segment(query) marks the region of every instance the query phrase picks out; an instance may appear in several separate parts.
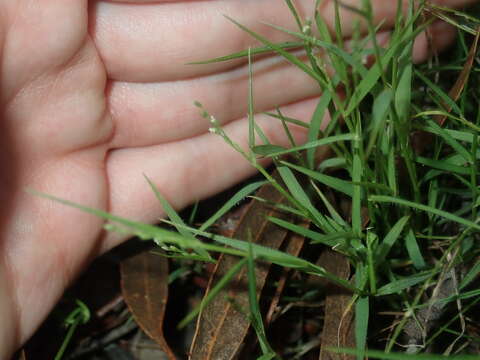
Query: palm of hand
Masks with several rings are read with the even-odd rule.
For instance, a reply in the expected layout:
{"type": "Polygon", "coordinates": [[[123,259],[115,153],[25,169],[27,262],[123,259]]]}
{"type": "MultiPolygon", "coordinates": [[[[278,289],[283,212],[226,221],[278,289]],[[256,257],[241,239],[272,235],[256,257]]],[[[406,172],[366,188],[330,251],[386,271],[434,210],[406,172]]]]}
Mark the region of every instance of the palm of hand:
{"type": "MultiPolygon", "coordinates": [[[[1,293],[11,296],[0,298],[0,315],[9,334],[0,335],[0,339],[10,337],[13,346],[21,344],[41,322],[70,281],[90,259],[124,239],[102,234],[102,220],[25,193],[23,188],[28,187],[95,208],[105,209],[119,215],[150,222],[163,214],[141,175],[145,172],[174,205],[179,208],[197,199],[203,198],[231,185],[253,171],[241,157],[207,132],[208,124],[196,114],[192,101],[200,100],[226,124],[227,133],[244,145],[247,123],[244,118],[247,75],[242,63],[224,64],[193,68],[181,65],[189,61],[208,58],[243,49],[249,45],[247,37],[225,21],[219,14],[226,12],[276,41],[284,40],[283,35],[258,24],[260,19],[294,26],[287,9],[276,0],[215,3],[204,2],[172,3],[146,5],[102,3],[90,4],[86,0],[66,1],[49,0],[38,2],[16,0],[0,5],[3,66],[1,79],[2,151],[0,159],[3,169],[1,188],[2,208],[0,263],[1,293]],[[179,19],[180,27],[172,29],[168,19],[179,19]],[[207,25],[213,29],[208,38],[201,33],[207,25]]],[[[316,86],[300,72],[280,61],[267,59],[260,62],[256,75],[257,111],[264,111],[286,103],[285,112],[290,116],[307,120],[315,104],[316,86]]],[[[259,115],[258,120],[273,142],[286,143],[281,126],[259,115]]],[[[304,1],[305,13],[310,13],[311,1],[304,1]]],[[[299,139],[304,136],[300,129],[292,129],[299,139]]]]}
{"type": "MultiPolygon", "coordinates": [[[[162,213],[143,178],[142,172],[150,176],[175,206],[180,207],[196,199],[202,198],[230,185],[252,172],[247,164],[236,154],[207,132],[208,124],[196,114],[192,101],[197,98],[218,109],[231,102],[223,114],[227,120],[240,118],[229,125],[232,135],[242,142],[244,126],[242,101],[234,104],[232,98],[245,89],[247,78],[243,70],[232,70],[231,75],[215,76],[215,72],[224,70],[222,66],[184,71],[184,62],[211,56],[209,50],[169,65],[170,60],[164,56],[159,63],[146,63],[144,58],[126,52],[119,58],[117,51],[123,51],[122,44],[114,47],[108,37],[112,33],[103,28],[102,22],[117,11],[121,12],[134,5],[99,3],[88,8],[87,1],[61,2],[52,0],[39,3],[23,1],[3,5],[6,24],[3,33],[2,109],[3,113],[2,151],[3,180],[2,267],[0,274],[7,280],[2,290],[11,297],[0,304],[15,344],[23,342],[46,315],[67,285],[90,259],[123,239],[105,236],[102,231],[103,220],[25,193],[24,188],[28,187],[79,203],[145,221],[155,221],[162,213]],[[224,95],[215,101],[214,87],[224,88],[224,95]],[[161,72],[154,68],[165,64],[161,72]],[[142,125],[137,124],[138,118],[142,118],[142,125]],[[157,120],[161,109],[164,114],[157,120]]],[[[310,82],[299,84],[305,78],[297,73],[291,73],[297,80],[293,83],[295,96],[287,101],[283,95],[268,96],[260,106],[265,110],[277,104],[310,96],[314,89],[310,82]]],[[[264,84],[272,80],[268,74],[272,67],[283,68],[284,64],[266,63],[264,84]]],[[[267,125],[266,132],[274,136],[275,126],[267,125]]],[[[140,10],[138,14],[148,19],[148,15],[140,10]]],[[[226,50],[214,49],[219,56],[226,50]]],[[[128,21],[127,14],[120,21],[128,21]]],[[[145,51],[140,45],[138,52],[145,51]]]]}

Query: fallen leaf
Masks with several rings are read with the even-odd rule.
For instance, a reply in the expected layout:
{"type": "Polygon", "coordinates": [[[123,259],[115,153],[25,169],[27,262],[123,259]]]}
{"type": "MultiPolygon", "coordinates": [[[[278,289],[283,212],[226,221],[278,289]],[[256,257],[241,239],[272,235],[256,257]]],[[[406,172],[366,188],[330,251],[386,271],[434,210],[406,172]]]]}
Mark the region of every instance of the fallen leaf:
{"type": "Polygon", "coordinates": [[[168,260],[161,256],[153,254],[149,251],[147,251],[121,262],[121,274],[122,290],[125,301],[138,325],[148,336],[155,340],[166,354],[169,360],[175,360],[176,358],[166,341],[163,332],[163,323],[168,295],[168,260]]]}
{"type": "MultiPolygon", "coordinates": [[[[355,344],[353,330],[353,308],[349,306],[352,296],[348,291],[332,283],[325,284],[326,291],[324,324],[321,339],[320,360],[348,360],[355,359],[355,356],[330,352],[326,350],[329,347],[354,348],[355,344]]],[[[343,279],[348,279],[350,275],[350,266],[348,258],[337,252],[326,248],[322,253],[317,263],[328,271],[343,279]]]]}
{"type": "MultiPolygon", "coordinates": [[[[282,294],[291,269],[283,268],[282,273],[279,280],[278,279],[276,290],[274,294],[265,318],[265,324],[267,328],[274,319],[274,315],[276,310],[282,294]]],[[[298,234],[293,233],[289,233],[287,240],[287,246],[285,252],[291,254],[289,255],[298,256],[304,245],[305,239],[304,237],[298,234]]],[[[310,225],[310,221],[305,221],[301,226],[308,228],[310,225]]]]}
{"type": "MultiPolygon", "coordinates": [[[[232,359],[241,347],[250,326],[250,321],[247,316],[242,310],[248,311],[249,305],[246,269],[242,269],[224,290],[203,310],[198,319],[196,333],[190,350],[189,359],[194,360],[221,360],[232,359]],[[226,290],[228,298],[224,295],[226,290]]],[[[253,200],[241,219],[233,237],[239,239],[248,239],[250,232],[254,243],[273,248],[280,248],[287,235],[288,231],[268,221],[266,216],[286,217],[267,203],[253,200]]],[[[222,255],[219,259],[209,284],[209,290],[213,287],[233,265],[238,262],[238,258],[228,255],[222,255]]],[[[280,203],[284,201],[283,196],[270,185],[266,184],[258,191],[257,196],[271,203],[280,203]]],[[[257,294],[261,293],[271,264],[261,263],[256,266],[256,276],[257,294]]]]}

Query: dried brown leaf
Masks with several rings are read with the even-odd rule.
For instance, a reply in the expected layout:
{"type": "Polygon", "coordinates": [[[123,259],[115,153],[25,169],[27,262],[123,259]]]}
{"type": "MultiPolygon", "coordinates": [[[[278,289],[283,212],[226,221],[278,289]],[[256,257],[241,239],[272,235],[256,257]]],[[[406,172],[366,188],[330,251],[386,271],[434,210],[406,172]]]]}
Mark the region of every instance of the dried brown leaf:
{"type": "MultiPolygon", "coordinates": [[[[477,33],[473,42],[470,48],[468,56],[463,68],[458,77],[454,85],[449,92],[449,96],[453,101],[457,101],[464,89],[470,75],[474,61],[478,48],[478,44],[480,37],[480,26],[477,30],[477,33]]],[[[441,127],[444,123],[447,117],[446,115],[441,115],[436,118],[436,120],[441,127]]],[[[451,107],[444,105],[448,113],[451,111],[451,107]]]]}
{"type": "Polygon", "coordinates": [[[175,360],[176,358],[166,341],[163,332],[163,323],[168,295],[168,260],[165,258],[147,251],[126,260],[121,263],[121,272],[122,290],[125,301],[137,323],[147,335],[157,342],[158,344],[167,355],[169,360],[175,360]]]}
{"type": "MultiPolygon", "coordinates": [[[[352,296],[347,290],[329,282],[326,287],[325,313],[323,331],[322,330],[321,341],[320,360],[350,360],[356,358],[351,355],[333,353],[326,350],[329,347],[354,348],[355,344],[353,330],[353,309],[349,306],[352,296]]],[[[344,279],[348,279],[350,275],[350,267],[348,259],[343,255],[332,250],[325,250],[321,255],[318,264],[331,273],[344,279]]]]}
{"type": "MultiPolygon", "coordinates": [[[[289,274],[292,269],[284,268],[283,267],[281,276],[277,283],[277,286],[265,318],[265,323],[267,327],[274,319],[274,315],[276,310],[282,294],[289,274]]],[[[287,247],[284,252],[288,253],[294,256],[298,256],[304,245],[305,239],[304,237],[298,234],[293,233],[289,233],[287,241],[287,247]]],[[[304,223],[299,225],[307,228],[310,226],[310,222],[306,221],[304,223]]]]}
{"type": "MultiPolygon", "coordinates": [[[[221,360],[232,359],[241,347],[250,326],[250,322],[244,311],[248,311],[248,292],[246,270],[241,270],[226,288],[228,299],[224,292],[218,295],[201,313],[197,322],[197,330],[190,351],[189,360],[221,360]]],[[[253,200],[241,219],[233,237],[240,239],[248,239],[251,233],[253,243],[273,248],[279,248],[282,244],[287,235],[288,231],[275,225],[267,220],[266,216],[286,217],[271,206],[265,203],[253,200]]],[[[238,259],[229,255],[222,255],[219,259],[209,285],[210,290],[233,265],[237,263],[238,259]]],[[[271,203],[279,203],[284,201],[283,196],[270,185],[266,184],[260,189],[257,196],[266,200],[271,203]]],[[[260,294],[264,286],[270,265],[263,262],[256,267],[256,277],[257,293],[260,294]]]]}

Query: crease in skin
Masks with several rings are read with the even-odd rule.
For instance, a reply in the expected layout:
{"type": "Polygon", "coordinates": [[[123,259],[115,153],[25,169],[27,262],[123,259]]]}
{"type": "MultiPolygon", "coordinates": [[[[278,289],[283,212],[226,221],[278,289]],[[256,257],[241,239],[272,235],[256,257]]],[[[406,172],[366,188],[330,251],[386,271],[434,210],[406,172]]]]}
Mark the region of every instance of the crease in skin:
{"type": "MultiPolygon", "coordinates": [[[[193,104],[194,100],[200,101],[210,112],[215,113],[222,125],[242,116],[246,111],[248,76],[248,64],[243,67],[232,71],[186,81],[182,80],[173,82],[153,84],[123,83],[112,83],[109,92],[109,107],[119,130],[115,142],[115,148],[133,144],[134,136],[143,136],[135,142],[141,147],[160,141],[167,142],[179,140],[208,131],[209,123],[200,118],[198,110],[193,104]],[[151,128],[162,127],[162,133],[152,132],[151,128]],[[179,101],[175,106],[170,106],[173,101],[179,101]],[[192,117],[199,118],[196,122],[191,121],[192,117]]],[[[262,112],[285,104],[286,96],[285,88],[289,87],[291,92],[298,93],[287,96],[290,102],[318,93],[318,85],[304,74],[282,58],[276,57],[254,63],[254,92],[264,94],[264,100],[255,104],[255,112],[262,112]]]]}

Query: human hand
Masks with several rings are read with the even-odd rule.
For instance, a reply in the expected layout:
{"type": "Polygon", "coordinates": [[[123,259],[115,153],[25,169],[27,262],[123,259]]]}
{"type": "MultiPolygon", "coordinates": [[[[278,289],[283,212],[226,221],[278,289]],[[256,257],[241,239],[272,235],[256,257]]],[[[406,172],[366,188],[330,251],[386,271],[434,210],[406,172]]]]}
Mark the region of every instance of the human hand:
{"type": "MultiPolygon", "coordinates": [[[[247,124],[245,107],[248,78],[245,60],[201,66],[184,66],[189,62],[215,57],[244,49],[255,44],[253,40],[225,19],[221,14],[226,14],[274,41],[285,41],[287,36],[259,23],[265,21],[296,29],[286,5],[280,0],[204,1],[115,1],[7,0],[0,3],[0,39],[2,62],[0,82],[2,169],[1,187],[0,298],[0,358],[5,359],[30,336],[42,321],[71,281],[91,259],[121,242],[125,238],[103,232],[101,219],[25,193],[27,187],[138,221],[153,222],[164,214],[142,175],[147,175],[174,206],[180,208],[228,187],[253,173],[250,165],[218,138],[208,133],[209,124],[199,116],[192,102],[197,99],[224,124],[225,131],[239,144],[246,146],[247,124]]],[[[255,109],[258,113],[280,106],[286,115],[307,121],[316,103],[318,88],[305,74],[283,62],[271,57],[257,61],[255,68],[255,109]]],[[[259,114],[256,119],[274,144],[288,144],[281,125],[259,114]]],[[[385,27],[391,27],[396,7],[383,0],[376,0],[373,4],[378,22],[386,18],[385,27]]],[[[453,33],[440,24],[435,30],[443,35],[432,39],[440,49],[452,39],[453,33]]],[[[419,59],[426,57],[426,42],[424,37],[417,42],[414,55],[419,59]]],[[[313,0],[300,0],[296,2],[303,14],[312,14],[313,0]]],[[[326,1],[323,12],[328,23],[332,23],[332,1],[326,1]]],[[[305,138],[304,130],[292,127],[292,131],[299,141],[305,138]]],[[[442,0],[445,5],[464,5],[468,0],[442,0]]],[[[352,23],[349,12],[342,17],[346,25],[352,23]]],[[[353,5],[360,0],[348,0],[353,5]]]]}

